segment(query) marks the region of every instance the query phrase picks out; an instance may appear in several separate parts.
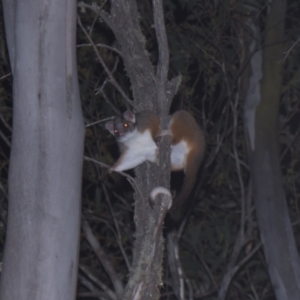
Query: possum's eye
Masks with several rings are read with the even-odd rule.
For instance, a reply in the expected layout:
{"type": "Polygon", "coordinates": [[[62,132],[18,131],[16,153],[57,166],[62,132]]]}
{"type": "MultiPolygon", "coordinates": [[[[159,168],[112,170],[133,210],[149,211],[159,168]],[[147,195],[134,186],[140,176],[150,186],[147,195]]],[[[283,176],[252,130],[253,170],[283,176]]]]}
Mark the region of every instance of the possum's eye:
{"type": "Polygon", "coordinates": [[[115,128],[114,133],[117,134],[118,132],[117,128],[116,130],[115,128]]]}
{"type": "Polygon", "coordinates": [[[127,128],[129,126],[128,123],[124,123],[124,127],[127,128]]]}

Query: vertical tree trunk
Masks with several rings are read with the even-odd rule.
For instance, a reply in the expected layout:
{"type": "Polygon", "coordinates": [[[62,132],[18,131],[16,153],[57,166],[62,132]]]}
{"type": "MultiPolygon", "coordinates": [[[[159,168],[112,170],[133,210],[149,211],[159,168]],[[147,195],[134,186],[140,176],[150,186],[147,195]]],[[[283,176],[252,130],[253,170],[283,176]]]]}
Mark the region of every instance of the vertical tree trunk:
{"type": "Polygon", "coordinates": [[[282,77],[282,65],[281,60],[283,52],[283,41],[286,1],[280,0],[273,0],[270,6],[270,12],[267,18],[267,27],[264,41],[265,45],[262,57],[262,78],[261,85],[259,85],[261,74],[260,68],[255,68],[260,61],[259,53],[252,57],[252,64],[253,78],[257,78],[256,84],[251,84],[246,98],[245,113],[245,118],[249,139],[250,164],[253,181],[255,203],[258,222],[265,255],[271,280],[278,300],[288,299],[293,300],[300,299],[300,263],[287,207],[283,186],[279,158],[277,119],[282,77]]]}
{"type": "MultiPolygon", "coordinates": [[[[164,23],[162,2],[158,0],[152,0],[154,25],[158,44],[159,56],[156,71],[149,58],[145,45],[145,39],[141,29],[137,4],[135,0],[112,0],[109,13],[95,8],[86,4],[79,4],[92,8],[106,22],[113,32],[118,42],[125,68],[130,80],[134,99],[131,103],[137,111],[150,110],[157,112],[161,119],[162,129],[166,129],[170,104],[180,82],[180,77],[167,81],[169,56],[168,47],[164,23]]],[[[159,195],[153,208],[149,204],[149,196],[152,189],[156,186],[169,186],[169,175],[170,165],[169,161],[170,153],[168,138],[166,136],[160,143],[160,167],[147,163],[141,165],[136,168],[136,179],[137,187],[135,197],[135,211],[134,218],[136,229],[131,270],[127,285],[124,291],[123,299],[144,299],[159,299],[160,295],[159,287],[162,283],[162,252],[163,246],[162,231],[164,218],[168,209],[169,197],[159,195]]]]}
{"type": "Polygon", "coordinates": [[[78,88],[75,51],[76,15],[76,1],[68,0],[35,1],[3,0],[7,38],[13,76],[13,132],[9,174],[9,206],[8,223],[3,266],[2,284],[0,294],[2,300],[22,299],[39,300],[70,300],[75,298],[79,241],[81,177],[84,129],[78,88]]]}

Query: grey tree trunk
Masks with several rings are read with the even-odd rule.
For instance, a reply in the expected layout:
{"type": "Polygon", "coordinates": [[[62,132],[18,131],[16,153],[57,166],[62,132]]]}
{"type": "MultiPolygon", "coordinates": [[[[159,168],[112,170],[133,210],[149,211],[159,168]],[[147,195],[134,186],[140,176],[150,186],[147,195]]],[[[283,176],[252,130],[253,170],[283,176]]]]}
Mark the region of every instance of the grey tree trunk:
{"type": "Polygon", "coordinates": [[[13,132],[9,174],[9,206],[8,221],[0,296],[1,300],[66,300],[75,298],[79,241],[81,178],[83,155],[84,130],[77,79],[75,44],[76,22],[76,1],[70,0],[62,1],[58,0],[40,1],[3,0],[6,33],[13,77],[13,132]]]}
{"type": "MultiPolygon", "coordinates": [[[[282,0],[275,0],[271,2],[267,23],[266,34],[264,40],[265,46],[263,52],[259,51],[252,57],[251,64],[253,73],[249,83],[250,87],[246,96],[245,111],[245,122],[249,140],[250,166],[253,182],[253,192],[261,238],[270,276],[275,293],[278,300],[293,300],[300,299],[300,262],[287,207],[280,166],[279,155],[277,122],[282,76],[282,65],[281,61],[283,53],[284,26],[286,2],[282,0]]],[[[252,27],[258,41],[259,25],[252,27]]]]}

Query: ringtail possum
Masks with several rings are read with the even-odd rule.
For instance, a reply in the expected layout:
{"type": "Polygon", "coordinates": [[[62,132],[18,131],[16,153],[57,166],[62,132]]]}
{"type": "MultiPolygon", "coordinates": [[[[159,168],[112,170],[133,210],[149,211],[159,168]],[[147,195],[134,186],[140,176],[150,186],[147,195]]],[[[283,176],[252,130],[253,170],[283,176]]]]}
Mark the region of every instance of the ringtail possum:
{"type": "MultiPolygon", "coordinates": [[[[123,118],[116,118],[112,121],[107,122],[105,126],[107,130],[116,137],[120,148],[121,155],[117,161],[110,169],[112,171],[123,171],[133,168],[146,161],[157,162],[158,154],[158,148],[155,141],[157,137],[161,134],[160,122],[158,117],[155,113],[147,111],[135,114],[130,111],[126,111],[123,115],[123,118]]],[[[202,131],[192,115],[186,111],[182,110],[174,113],[170,118],[167,134],[171,137],[171,167],[172,171],[184,170],[185,176],[184,181],[180,191],[173,201],[172,209],[179,208],[189,195],[193,187],[199,167],[203,158],[205,146],[205,139],[202,131]]]]}
{"type": "Polygon", "coordinates": [[[155,141],[156,136],[160,133],[160,124],[158,116],[152,112],[146,111],[136,114],[128,110],[123,113],[123,118],[118,117],[111,121],[106,122],[105,127],[111,134],[115,136],[120,148],[121,155],[115,164],[110,169],[110,171],[123,171],[134,168],[145,161],[149,161],[154,163],[158,161],[158,148],[155,141]]]}

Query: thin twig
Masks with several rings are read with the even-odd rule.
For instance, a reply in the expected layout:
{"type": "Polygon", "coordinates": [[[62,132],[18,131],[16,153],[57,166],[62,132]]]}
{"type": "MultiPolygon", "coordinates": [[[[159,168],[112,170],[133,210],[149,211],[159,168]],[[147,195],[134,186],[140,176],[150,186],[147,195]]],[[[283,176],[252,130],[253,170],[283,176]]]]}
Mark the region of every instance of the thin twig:
{"type": "Polygon", "coordinates": [[[299,39],[295,41],[293,45],[290,47],[288,51],[284,52],[285,54],[285,55],[281,61],[279,62],[285,62],[285,61],[287,58],[289,54],[294,47],[300,40],[300,37],[299,39]]]}
{"type": "Polygon", "coordinates": [[[241,231],[243,235],[244,233],[245,219],[245,213],[246,215],[245,208],[245,190],[241,169],[240,159],[238,155],[237,144],[237,138],[236,140],[238,121],[238,112],[237,108],[239,99],[239,93],[236,94],[236,99],[235,103],[230,102],[232,109],[234,123],[233,121],[233,151],[236,165],[237,173],[238,178],[240,187],[241,195],[240,194],[241,202],[241,231]]]}
{"type": "MultiPolygon", "coordinates": [[[[143,198],[143,195],[136,182],[134,178],[128,174],[124,172],[116,172],[118,173],[125,177],[127,177],[126,178],[132,186],[136,192],[137,193],[139,193],[141,198],[143,198]]],[[[88,161],[90,161],[96,164],[100,165],[100,166],[108,169],[110,166],[104,163],[91,158],[86,156],[84,156],[84,159],[88,161]]]]}
{"type": "Polygon", "coordinates": [[[7,138],[1,130],[0,132],[0,136],[10,149],[11,146],[11,143],[7,138]]]}
{"type": "Polygon", "coordinates": [[[91,158],[86,156],[84,156],[84,158],[87,162],[88,161],[92,162],[100,166],[108,169],[110,166],[104,163],[91,158]]]}
{"type": "MultiPolygon", "coordinates": [[[[109,104],[114,111],[115,113],[119,115],[120,111],[113,103],[109,100],[104,91],[104,88],[105,86],[108,81],[108,79],[106,79],[101,86],[96,92],[95,95],[99,95],[97,94],[101,93],[106,102],[109,104]]],[[[111,72],[114,73],[117,68],[119,61],[119,57],[116,57],[116,61],[115,62],[114,67],[111,72]]]]}
{"type": "Polygon", "coordinates": [[[93,296],[93,297],[97,297],[100,300],[105,300],[109,298],[105,297],[104,293],[100,291],[94,286],[92,282],[91,282],[83,276],[79,275],[78,278],[79,282],[83,285],[89,290],[92,292],[93,296]]]}
{"type": "Polygon", "coordinates": [[[81,264],[80,263],[79,268],[90,280],[96,284],[107,294],[109,298],[113,300],[117,300],[117,297],[115,293],[110,289],[101,281],[89,271],[87,267],[81,264]]]}
{"type": "Polygon", "coordinates": [[[87,127],[85,128],[93,126],[97,124],[112,120],[114,119],[114,117],[110,117],[108,118],[102,119],[88,124],[84,126],[87,127]]]}
{"type": "Polygon", "coordinates": [[[218,294],[218,299],[225,299],[229,285],[232,280],[234,276],[243,265],[260,249],[262,245],[261,241],[250,253],[235,266],[226,272],[226,274],[223,278],[222,282],[221,287],[218,294]]]}
{"type": "Polygon", "coordinates": [[[120,114],[120,112],[118,108],[110,101],[109,100],[105,92],[103,91],[105,90],[101,90],[101,93],[106,102],[110,105],[113,111],[118,115],[120,114]]]}
{"type": "Polygon", "coordinates": [[[130,264],[126,253],[122,244],[122,238],[119,226],[117,220],[116,220],[114,212],[110,202],[106,187],[102,185],[105,196],[106,201],[108,204],[110,211],[117,233],[117,241],[121,251],[127,267],[128,271],[130,270],[130,264]]]}
{"type": "Polygon", "coordinates": [[[0,80],[2,80],[6,78],[11,75],[13,74],[11,72],[7,74],[1,77],[0,76],[0,80]]]}
{"type": "Polygon", "coordinates": [[[83,230],[85,237],[89,243],[108,275],[111,281],[118,296],[122,295],[123,291],[123,285],[112,265],[109,259],[104,251],[101,246],[99,242],[96,238],[91,229],[87,221],[83,220],[82,224],[83,230]]]}
{"type": "Polygon", "coordinates": [[[7,129],[9,129],[12,133],[12,128],[5,119],[2,115],[3,114],[0,114],[0,118],[3,123],[7,129]]]}
{"type": "Polygon", "coordinates": [[[92,32],[97,19],[98,19],[99,16],[101,12],[107,1],[108,0],[104,0],[101,6],[99,7],[98,12],[97,12],[93,22],[91,26],[90,27],[90,36],[92,36],[92,32]]]}
{"type": "Polygon", "coordinates": [[[103,10],[95,4],[93,2],[93,5],[90,5],[83,2],[79,2],[77,5],[79,6],[77,7],[88,8],[93,11],[98,15],[107,23],[109,27],[112,27],[113,25],[113,23],[110,16],[107,12],[103,10]]]}
{"type": "MultiPolygon", "coordinates": [[[[109,46],[105,44],[99,43],[93,45],[97,46],[95,47],[105,48],[117,53],[119,55],[122,57],[123,57],[123,53],[119,50],[116,48],[109,46]]],[[[94,46],[90,43],[84,43],[86,44],[81,44],[77,45],[77,48],[86,47],[92,47],[94,46]]]]}
{"type": "Polygon", "coordinates": [[[108,76],[110,81],[115,87],[126,101],[128,104],[135,108],[133,101],[129,99],[123,90],[120,86],[115,79],[113,75],[106,65],[99,52],[93,41],[90,36],[85,29],[82,24],[80,17],[78,16],[77,20],[80,27],[84,33],[91,44],[96,54],[99,61],[106,72],[108,76]]]}

